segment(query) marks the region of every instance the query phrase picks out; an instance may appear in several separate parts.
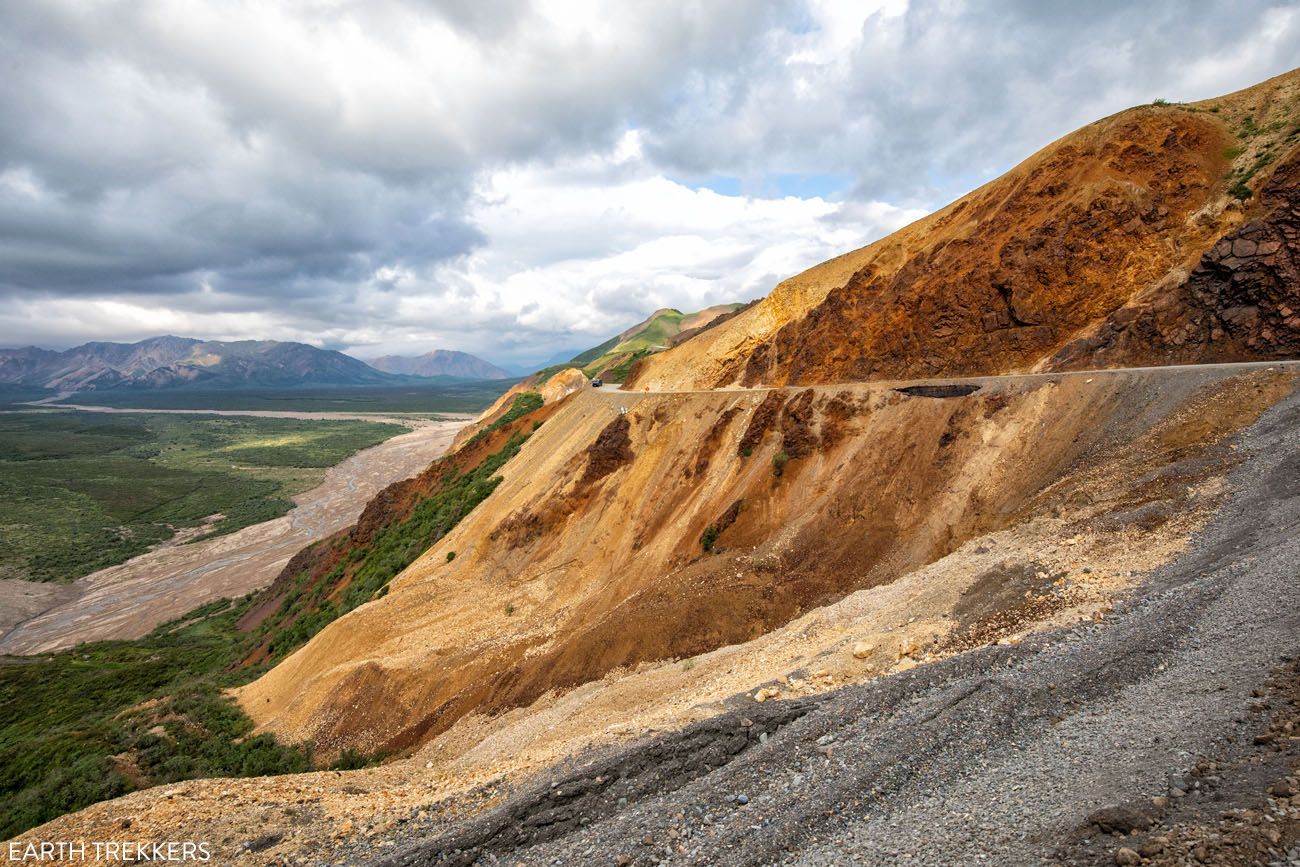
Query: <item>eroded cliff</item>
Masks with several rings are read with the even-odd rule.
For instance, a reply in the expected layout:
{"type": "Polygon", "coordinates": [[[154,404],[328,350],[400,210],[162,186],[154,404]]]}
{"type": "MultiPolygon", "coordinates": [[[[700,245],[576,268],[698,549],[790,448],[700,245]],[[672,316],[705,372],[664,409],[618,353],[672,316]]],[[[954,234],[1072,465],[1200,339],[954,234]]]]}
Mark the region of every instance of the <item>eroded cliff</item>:
{"type": "Polygon", "coordinates": [[[1229,96],[1189,105],[1160,104],[1134,108],[1084,127],[1045,148],[1011,171],[934,214],[858,251],[831,260],[777,286],[760,304],[694,340],[640,363],[628,386],[655,390],[1006,373],[1016,371],[1289,356],[1300,339],[1300,295],[1295,278],[1300,249],[1295,230],[1297,163],[1300,158],[1300,72],[1292,72],[1229,96]]]}

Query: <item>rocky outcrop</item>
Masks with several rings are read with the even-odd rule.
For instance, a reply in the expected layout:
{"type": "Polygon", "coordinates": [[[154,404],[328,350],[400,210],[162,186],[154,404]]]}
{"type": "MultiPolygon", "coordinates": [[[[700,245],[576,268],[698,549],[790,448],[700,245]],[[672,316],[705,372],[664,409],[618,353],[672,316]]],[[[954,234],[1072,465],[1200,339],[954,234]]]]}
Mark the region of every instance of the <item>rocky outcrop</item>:
{"type": "Polygon", "coordinates": [[[597,438],[586,451],[587,467],[578,486],[584,488],[604,478],[620,467],[630,462],[634,458],[628,433],[631,427],[625,414],[620,414],[603,429],[597,438]]]}
{"type": "Polygon", "coordinates": [[[1298,148],[1276,169],[1262,187],[1246,221],[1214,242],[1185,278],[1111,314],[1093,333],[1064,347],[1048,364],[1054,369],[1117,365],[1138,357],[1162,363],[1251,360],[1300,356],[1300,152],[1298,148]]]}

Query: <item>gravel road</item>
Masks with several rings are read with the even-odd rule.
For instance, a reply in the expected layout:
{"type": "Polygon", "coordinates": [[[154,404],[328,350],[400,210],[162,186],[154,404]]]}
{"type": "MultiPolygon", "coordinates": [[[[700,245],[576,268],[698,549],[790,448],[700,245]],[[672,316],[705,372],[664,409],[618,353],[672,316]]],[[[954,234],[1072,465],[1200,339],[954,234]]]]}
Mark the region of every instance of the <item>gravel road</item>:
{"type": "Polygon", "coordinates": [[[455,823],[438,823],[436,814],[374,864],[590,864],[829,865],[833,864],[1000,865],[1115,862],[1110,847],[1089,848],[1088,817],[1101,807],[1173,794],[1201,758],[1238,755],[1252,743],[1249,705],[1275,669],[1300,651],[1300,396],[1290,396],[1234,441],[1244,460],[1228,477],[1233,495],[1185,554],[1160,570],[1101,622],[1031,637],[1019,646],[986,648],[812,700],[757,704],[738,697],[732,711],[687,729],[588,755],[537,778],[493,811],[455,823]]]}

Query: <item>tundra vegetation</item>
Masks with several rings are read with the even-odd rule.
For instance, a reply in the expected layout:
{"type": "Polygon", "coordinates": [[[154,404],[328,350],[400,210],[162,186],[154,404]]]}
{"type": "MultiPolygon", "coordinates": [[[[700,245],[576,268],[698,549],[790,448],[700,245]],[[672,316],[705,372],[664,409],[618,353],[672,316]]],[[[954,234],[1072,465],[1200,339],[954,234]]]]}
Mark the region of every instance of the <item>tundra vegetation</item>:
{"type": "MultiPolygon", "coordinates": [[[[514,384],[514,380],[467,381],[446,379],[425,383],[415,383],[395,386],[297,387],[290,389],[249,388],[209,389],[190,388],[105,390],[79,393],[67,398],[68,403],[108,406],[117,408],[154,409],[264,410],[302,412],[351,412],[432,414],[445,413],[478,413],[514,384]]],[[[22,392],[22,401],[53,396],[53,391],[22,392]]],[[[0,390],[0,402],[6,395],[0,390]]]]}
{"type": "MultiPolygon", "coordinates": [[[[193,778],[215,776],[254,776],[305,771],[313,768],[313,745],[283,745],[269,735],[249,736],[253,724],[222,691],[253,680],[337,617],[386,591],[388,581],[448,532],[501,482],[495,472],[520,449],[528,435],[517,433],[476,465],[447,475],[402,518],[382,526],[372,545],[355,551],[339,568],[349,570],[347,589],[336,599],[298,579],[274,613],[244,632],[238,624],[263,598],[258,594],[210,603],[158,628],[141,640],[88,643],[69,651],[38,657],[0,657],[0,838],[7,838],[65,813],[139,788],[193,778]],[[253,650],[265,647],[272,652],[254,655],[253,650]]],[[[381,759],[351,750],[337,757],[328,767],[355,768],[381,759]]]]}
{"type": "Polygon", "coordinates": [[[51,411],[0,414],[0,524],[6,529],[0,541],[0,577],[65,582],[130,558],[172,537],[178,530],[210,524],[209,534],[224,534],[283,515],[293,507],[292,496],[320,484],[327,469],[359,450],[376,444],[404,430],[400,426],[356,421],[328,421],[267,418],[51,411]]]}

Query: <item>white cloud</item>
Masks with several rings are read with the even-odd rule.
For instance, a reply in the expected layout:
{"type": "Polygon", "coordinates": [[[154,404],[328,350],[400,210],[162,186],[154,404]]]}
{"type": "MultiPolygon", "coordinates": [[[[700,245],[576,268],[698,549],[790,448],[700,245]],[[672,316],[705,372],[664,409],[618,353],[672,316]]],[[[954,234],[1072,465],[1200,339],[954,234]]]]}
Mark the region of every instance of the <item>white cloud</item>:
{"type": "Polygon", "coordinates": [[[761,294],[786,275],[865,242],[989,178],[1061,133],[1136,101],[1208,97],[1286,70],[1300,35],[1298,0],[1216,0],[1048,4],[1018,0],[993,7],[968,0],[638,0],[617,4],[547,0],[0,0],[0,342],[66,345],[90,338],[133,338],[164,330],[202,336],[301,339],[345,348],[466,348],[506,362],[597,342],[657,306],[693,307],[761,294]],[[749,194],[728,196],[692,187],[704,183],[749,194]]]}
{"type": "Polygon", "coordinates": [[[757,298],[786,276],[888,233],[925,213],[881,203],[860,204],[811,199],[728,196],[670,181],[642,159],[636,133],[628,133],[608,158],[588,157],[564,163],[499,170],[484,179],[467,215],[490,241],[466,256],[423,273],[385,274],[382,281],[399,298],[397,320],[415,326],[415,334],[382,344],[385,350],[400,350],[424,328],[446,328],[448,307],[457,309],[463,339],[471,329],[485,329],[476,339],[495,342],[512,357],[542,358],[552,350],[596,344],[662,306],[692,311],[712,304],[757,298]],[[512,324],[512,334],[494,333],[503,319],[512,324]]]}

